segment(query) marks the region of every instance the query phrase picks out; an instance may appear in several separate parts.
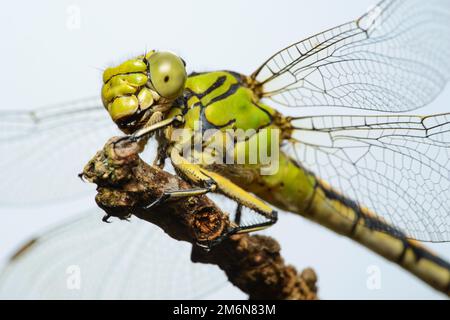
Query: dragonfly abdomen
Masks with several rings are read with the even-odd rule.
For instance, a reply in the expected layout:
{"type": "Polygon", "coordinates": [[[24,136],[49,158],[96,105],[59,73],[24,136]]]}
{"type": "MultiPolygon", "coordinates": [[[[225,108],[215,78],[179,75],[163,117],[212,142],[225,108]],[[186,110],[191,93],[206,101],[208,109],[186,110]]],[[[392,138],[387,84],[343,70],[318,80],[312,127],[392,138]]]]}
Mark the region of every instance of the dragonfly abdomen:
{"type": "Polygon", "coordinates": [[[336,232],[352,239],[391,261],[401,266],[432,286],[450,296],[450,264],[433,253],[416,241],[410,239],[403,231],[388,223],[365,207],[360,206],[354,201],[347,198],[336,191],[318,178],[311,205],[305,213],[296,212],[336,232]]]}

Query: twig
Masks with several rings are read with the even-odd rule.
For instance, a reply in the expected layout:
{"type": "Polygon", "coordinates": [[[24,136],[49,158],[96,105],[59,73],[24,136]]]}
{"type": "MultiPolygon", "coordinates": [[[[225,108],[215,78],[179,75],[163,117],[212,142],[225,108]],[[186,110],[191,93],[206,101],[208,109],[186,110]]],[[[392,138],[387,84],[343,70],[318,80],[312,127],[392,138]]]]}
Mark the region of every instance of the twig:
{"type": "Polygon", "coordinates": [[[226,233],[230,226],[228,215],[221,211],[211,200],[204,196],[192,197],[186,199],[168,202],[154,209],[147,210],[142,208],[158,198],[165,191],[171,189],[187,189],[191,187],[187,182],[156,167],[150,166],[139,158],[140,147],[137,143],[117,142],[117,138],[112,138],[107,143],[84,168],[83,178],[98,185],[96,203],[109,215],[123,219],[133,215],[159,226],[173,239],[190,242],[193,246],[191,258],[193,262],[215,264],[225,272],[230,282],[249,295],[249,299],[317,299],[316,274],[312,269],[305,269],[301,274],[293,267],[285,264],[280,254],[280,246],[274,239],[264,236],[241,234],[228,237],[208,252],[196,244],[212,242],[226,233]]]}

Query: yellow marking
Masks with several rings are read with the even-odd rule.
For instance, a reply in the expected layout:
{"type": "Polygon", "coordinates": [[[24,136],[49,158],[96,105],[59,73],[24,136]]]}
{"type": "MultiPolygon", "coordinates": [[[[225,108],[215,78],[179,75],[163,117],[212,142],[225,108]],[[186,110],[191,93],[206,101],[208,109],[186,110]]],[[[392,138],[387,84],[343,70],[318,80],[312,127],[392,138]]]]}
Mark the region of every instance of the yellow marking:
{"type": "Polygon", "coordinates": [[[261,213],[266,216],[271,216],[273,211],[271,207],[264,202],[238,186],[222,176],[218,174],[208,171],[204,169],[200,169],[202,172],[212,178],[217,184],[221,192],[235,201],[251,209],[261,213]]]}
{"type": "Polygon", "coordinates": [[[264,230],[272,226],[270,225],[266,225],[268,226],[263,226],[252,228],[247,228],[243,230],[241,230],[235,233],[237,234],[241,234],[255,232],[264,230]]]}
{"type": "Polygon", "coordinates": [[[127,61],[115,67],[111,67],[106,69],[103,74],[103,81],[104,83],[108,82],[111,78],[115,76],[115,75],[124,74],[139,72],[145,72],[147,68],[147,66],[143,60],[139,58],[135,59],[132,59],[127,61]]]}
{"type": "Polygon", "coordinates": [[[197,165],[191,163],[177,152],[176,147],[172,150],[171,157],[174,166],[182,175],[195,184],[206,184],[211,180],[216,184],[219,191],[233,200],[245,206],[246,207],[269,217],[272,215],[273,209],[268,205],[243,189],[239,187],[226,178],[218,174],[201,168],[197,165]]]}

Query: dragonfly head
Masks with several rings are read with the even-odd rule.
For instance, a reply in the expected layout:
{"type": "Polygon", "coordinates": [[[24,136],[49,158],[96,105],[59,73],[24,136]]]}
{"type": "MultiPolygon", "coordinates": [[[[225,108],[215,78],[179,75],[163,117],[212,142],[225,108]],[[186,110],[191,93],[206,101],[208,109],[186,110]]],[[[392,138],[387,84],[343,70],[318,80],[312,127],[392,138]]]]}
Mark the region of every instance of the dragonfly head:
{"type": "Polygon", "coordinates": [[[151,115],[156,111],[160,111],[165,112],[169,110],[175,100],[183,94],[187,77],[184,61],[175,54],[168,52],[152,51],[142,56],[128,60],[117,66],[106,69],[103,74],[102,100],[105,107],[114,122],[118,125],[120,129],[126,133],[131,133],[143,126],[151,115]]]}

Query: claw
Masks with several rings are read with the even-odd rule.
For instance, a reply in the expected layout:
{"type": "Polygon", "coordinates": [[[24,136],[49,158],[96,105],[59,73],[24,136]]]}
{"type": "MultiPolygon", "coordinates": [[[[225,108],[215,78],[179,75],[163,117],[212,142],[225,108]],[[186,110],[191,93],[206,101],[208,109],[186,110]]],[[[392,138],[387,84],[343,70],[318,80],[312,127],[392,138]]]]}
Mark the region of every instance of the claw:
{"type": "Polygon", "coordinates": [[[144,210],[145,208],[146,210],[159,205],[163,203],[169,199],[170,197],[171,196],[167,194],[163,194],[160,198],[156,199],[155,201],[150,204],[146,206],[144,206],[144,210]]]}
{"type": "Polygon", "coordinates": [[[111,223],[109,220],[110,217],[112,217],[108,214],[105,214],[102,219],[103,222],[107,223],[111,223]]]}
{"type": "Polygon", "coordinates": [[[116,146],[116,145],[123,141],[128,141],[133,143],[138,141],[140,139],[134,135],[126,135],[121,137],[114,142],[113,143],[114,149],[116,146]]]}
{"type": "Polygon", "coordinates": [[[138,142],[140,138],[135,136],[134,134],[132,135],[131,135],[127,137],[129,141],[134,142],[138,142]]]}

